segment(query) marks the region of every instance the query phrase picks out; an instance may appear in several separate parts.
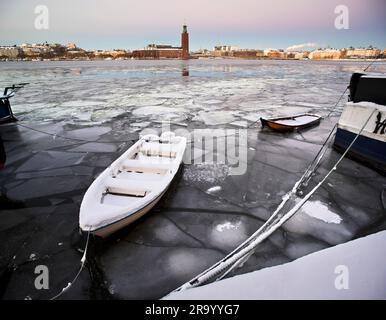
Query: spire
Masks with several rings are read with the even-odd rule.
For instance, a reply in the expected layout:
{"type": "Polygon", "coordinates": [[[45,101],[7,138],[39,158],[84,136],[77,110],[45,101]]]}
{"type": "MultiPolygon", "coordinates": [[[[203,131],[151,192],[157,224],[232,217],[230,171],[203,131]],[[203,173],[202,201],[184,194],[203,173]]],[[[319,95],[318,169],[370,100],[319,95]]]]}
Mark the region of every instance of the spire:
{"type": "Polygon", "coordinates": [[[183,25],[183,29],[182,33],[187,33],[187,25],[185,24],[183,25]]]}

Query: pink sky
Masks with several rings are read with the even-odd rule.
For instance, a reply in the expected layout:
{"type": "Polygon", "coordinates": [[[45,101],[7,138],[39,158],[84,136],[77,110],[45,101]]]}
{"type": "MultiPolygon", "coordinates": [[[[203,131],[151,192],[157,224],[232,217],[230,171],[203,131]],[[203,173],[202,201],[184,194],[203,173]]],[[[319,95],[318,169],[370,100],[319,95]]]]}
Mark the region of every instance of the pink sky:
{"type": "Polygon", "coordinates": [[[191,33],[192,48],[201,46],[208,47],[219,42],[251,47],[262,46],[287,46],[305,42],[312,42],[343,46],[348,44],[359,45],[377,44],[386,46],[385,39],[386,1],[382,0],[268,0],[197,0],[193,1],[173,0],[149,0],[145,1],[131,0],[114,0],[110,1],[100,0],[16,0],[8,2],[0,0],[0,23],[1,41],[16,43],[28,41],[73,41],[88,47],[120,46],[125,47],[140,47],[150,42],[171,42],[178,45],[181,26],[186,21],[191,33]],[[34,7],[39,4],[47,5],[50,13],[50,30],[42,32],[33,29],[34,7]],[[340,32],[334,28],[334,8],[342,3],[348,6],[350,14],[350,31],[340,32]]]}

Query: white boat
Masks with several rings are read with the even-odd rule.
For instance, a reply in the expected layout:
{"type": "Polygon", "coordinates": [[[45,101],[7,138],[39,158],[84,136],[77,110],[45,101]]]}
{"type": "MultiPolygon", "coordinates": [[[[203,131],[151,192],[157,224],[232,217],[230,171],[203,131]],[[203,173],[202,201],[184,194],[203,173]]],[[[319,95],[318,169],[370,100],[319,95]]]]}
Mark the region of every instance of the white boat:
{"type": "Polygon", "coordinates": [[[186,138],[175,135],[171,132],[165,132],[161,136],[151,135],[146,135],[139,140],[105,170],[98,177],[86,191],[80,208],[79,221],[80,228],[84,231],[89,231],[98,236],[105,237],[135,221],[152,209],[165,193],[176,174],[181,163],[186,146],[186,138]]]}

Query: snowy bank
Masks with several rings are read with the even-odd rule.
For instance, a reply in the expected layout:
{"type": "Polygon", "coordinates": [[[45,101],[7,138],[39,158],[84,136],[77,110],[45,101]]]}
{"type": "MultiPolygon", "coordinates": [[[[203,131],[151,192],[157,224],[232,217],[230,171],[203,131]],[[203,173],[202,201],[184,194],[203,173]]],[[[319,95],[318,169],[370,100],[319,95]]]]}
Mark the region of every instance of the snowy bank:
{"type": "Polygon", "coordinates": [[[172,294],[164,299],[184,300],[189,299],[252,299],[380,299],[386,299],[386,257],[385,253],[386,237],[386,230],[378,233],[314,253],[298,259],[292,262],[237,276],[204,286],[172,294]]]}

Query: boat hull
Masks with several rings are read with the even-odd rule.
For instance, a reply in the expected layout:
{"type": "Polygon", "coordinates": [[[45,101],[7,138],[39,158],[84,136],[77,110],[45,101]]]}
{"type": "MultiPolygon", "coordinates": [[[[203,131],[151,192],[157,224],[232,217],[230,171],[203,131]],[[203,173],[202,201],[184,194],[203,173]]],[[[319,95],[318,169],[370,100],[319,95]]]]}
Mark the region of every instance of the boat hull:
{"type": "Polygon", "coordinates": [[[348,102],[345,107],[339,120],[337,131],[335,138],[334,147],[340,151],[345,151],[360,132],[360,134],[355,142],[348,152],[348,156],[352,158],[368,165],[382,172],[386,172],[386,106],[376,104],[368,102],[360,102],[358,103],[348,102]]]}
{"type": "MultiPolygon", "coordinates": [[[[359,161],[384,173],[386,173],[386,144],[385,142],[374,139],[361,135],[360,135],[349,151],[348,156],[353,159],[359,161]]],[[[347,149],[356,136],[356,134],[347,130],[342,129],[338,127],[335,139],[334,146],[338,151],[343,152],[347,149]]]]}
{"type": "Polygon", "coordinates": [[[119,230],[131,224],[142,217],[143,216],[151,210],[160,200],[165,193],[166,192],[165,190],[162,194],[153,201],[146,206],[134,213],[120,220],[96,230],[92,231],[91,233],[102,238],[105,238],[109,236],[119,230]]]}

